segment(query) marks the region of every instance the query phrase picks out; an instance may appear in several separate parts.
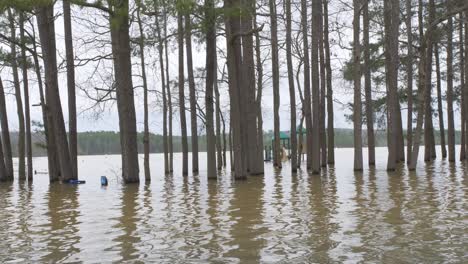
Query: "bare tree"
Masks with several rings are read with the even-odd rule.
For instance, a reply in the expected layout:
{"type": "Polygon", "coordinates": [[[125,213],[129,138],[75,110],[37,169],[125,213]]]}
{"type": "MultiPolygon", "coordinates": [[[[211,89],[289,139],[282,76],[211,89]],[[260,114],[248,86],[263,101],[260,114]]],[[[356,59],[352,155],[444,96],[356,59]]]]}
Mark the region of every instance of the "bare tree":
{"type": "Polygon", "coordinates": [[[364,86],[365,94],[366,118],[367,132],[368,158],[368,164],[371,166],[375,165],[375,146],[374,123],[374,113],[372,95],[371,82],[370,59],[370,51],[369,36],[370,24],[369,9],[369,5],[368,1],[363,1],[363,38],[364,60],[363,69],[365,82],[364,86]]]}
{"type": "Polygon", "coordinates": [[[290,99],[290,115],[291,123],[290,128],[291,150],[291,168],[292,172],[297,172],[297,146],[296,123],[296,106],[294,80],[294,75],[292,59],[292,38],[291,33],[292,29],[291,12],[291,0],[286,0],[286,50],[288,74],[288,79],[290,99]]]}

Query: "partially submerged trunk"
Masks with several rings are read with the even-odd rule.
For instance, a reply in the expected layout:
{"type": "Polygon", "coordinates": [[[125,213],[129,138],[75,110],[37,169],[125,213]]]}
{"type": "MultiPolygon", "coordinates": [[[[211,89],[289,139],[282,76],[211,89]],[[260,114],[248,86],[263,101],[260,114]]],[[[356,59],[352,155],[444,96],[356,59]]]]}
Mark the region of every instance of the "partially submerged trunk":
{"type": "Polygon", "coordinates": [[[11,147],[10,134],[8,120],[6,106],[5,93],[3,83],[0,76],[0,112],[1,132],[2,150],[5,167],[5,174],[4,181],[12,181],[14,178],[13,166],[12,153],[11,147]]]}
{"type": "Polygon", "coordinates": [[[361,108],[361,86],[360,45],[360,19],[361,1],[357,0],[353,0],[354,15],[353,24],[353,47],[354,89],[353,113],[354,135],[354,171],[360,171],[363,169],[362,146],[361,108]]]}
{"type": "MultiPolygon", "coordinates": [[[[442,155],[442,159],[447,157],[447,151],[445,141],[445,132],[443,112],[442,104],[441,77],[440,67],[439,56],[439,47],[436,42],[434,46],[435,59],[436,71],[436,82],[437,96],[438,114],[439,120],[440,142],[442,155]]],[[[448,63],[448,58],[447,61],[448,63]]],[[[453,110],[452,113],[453,115],[453,110]]]]}
{"type": "Polygon", "coordinates": [[[282,149],[280,143],[280,126],[279,109],[280,105],[279,82],[279,69],[278,46],[277,21],[277,15],[276,0],[269,0],[270,20],[271,42],[272,73],[273,93],[273,103],[274,125],[273,155],[274,166],[281,168],[282,166],[281,157],[282,149]]]}
{"type": "Polygon", "coordinates": [[[374,123],[374,113],[372,96],[371,83],[370,58],[370,50],[369,37],[370,23],[368,2],[366,0],[363,4],[363,38],[364,60],[363,69],[365,82],[364,86],[365,94],[366,118],[367,134],[368,156],[368,163],[371,167],[375,165],[375,146],[374,123]]]}
{"type": "MultiPolygon", "coordinates": [[[[312,0],[312,26],[311,49],[311,77],[312,83],[311,87],[312,95],[312,140],[310,148],[312,149],[312,161],[311,166],[312,174],[318,174],[320,171],[320,103],[320,91],[319,68],[319,41],[320,28],[321,11],[320,13],[321,5],[321,0],[312,0]]],[[[309,148],[309,144],[307,147],[309,148]]]]}
{"type": "Polygon", "coordinates": [[[411,164],[411,149],[413,142],[413,59],[413,45],[412,22],[412,11],[411,0],[406,0],[406,17],[405,21],[407,34],[407,39],[408,43],[407,48],[407,84],[407,141],[407,164],[411,164]]]}
{"type": "Polygon", "coordinates": [[[297,147],[296,124],[296,103],[295,96],[294,79],[294,75],[292,57],[292,38],[291,33],[292,29],[291,12],[291,0],[286,0],[286,44],[287,60],[288,78],[290,101],[290,128],[291,150],[291,168],[292,172],[297,172],[297,147]]]}
{"type": "MultiPolygon", "coordinates": [[[[53,182],[58,181],[60,176],[60,168],[57,155],[55,140],[55,135],[53,127],[53,123],[51,114],[46,104],[45,98],[42,78],[38,55],[37,54],[37,48],[36,41],[33,41],[33,56],[35,73],[38,81],[39,94],[40,98],[40,102],[42,113],[43,122],[46,145],[48,161],[49,182],[53,182]]],[[[35,33],[33,30],[33,39],[35,39],[35,33]]]]}
{"type": "Polygon", "coordinates": [[[184,30],[186,43],[187,61],[187,67],[189,90],[190,111],[191,133],[191,141],[192,163],[192,171],[197,174],[199,170],[198,145],[198,135],[197,128],[198,130],[197,119],[197,102],[193,69],[192,46],[192,36],[191,21],[190,14],[185,14],[185,28],[184,30]]]}
{"type": "Polygon", "coordinates": [[[25,161],[25,124],[23,107],[18,70],[17,56],[16,45],[16,30],[15,19],[11,10],[12,9],[8,9],[8,16],[10,27],[11,38],[13,42],[10,43],[11,59],[11,66],[13,75],[13,79],[17,111],[18,119],[18,174],[19,180],[26,180],[25,161]]]}
{"type": "Polygon", "coordinates": [[[188,175],[188,150],[187,133],[185,101],[184,82],[184,38],[183,17],[179,10],[177,17],[178,29],[177,37],[178,35],[178,60],[179,74],[178,78],[179,100],[179,105],[180,123],[181,129],[182,151],[182,173],[184,176],[188,175]]]}
{"type": "Polygon", "coordinates": [[[64,27],[65,37],[66,59],[67,77],[68,96],[69,134],[69,141],[70,155],[72,166],[73,172],[76,178],[78,176],[77,159],[78,152],[77,145],[77,118],[76,103],[75,80],[74,54],[73,41],[72,28],[71,23],[70,4],[70,0],[64,0],[63,3],[64,27]]]}
{"type": "Polygon", "coordinates": [[[327,145],[328,149],[327,164],[335,164],[334,144],[334,117],[333,100],[332,77],[332,73],[330,53],[329,33],[328,16],[328,0],[324,0],[323,3],[324,7],[323,11],[324,23],[324,40],[326,77],[327,87],[327,141],[328,139],[327,145]]]}
{"type": "Polygon", "coordinates": [[[319,105],[320,105],[319,123],[320,145],[320,151],[321,163],[322,168],[327,166],[327,147],[325,121],[325,105],[326,83],[326,75],[325,62],[324,45],[323,18],[322,1],[326,0],[320,0],[320,4],[319,35],[319,55],[320,61],[319,65],[320,73],[320,101],[319,105]]]}
{"type": "Polygon", "coordinates": [[[305,118],[306,122],[306,131],[307,135],[306,139],[307,161],[307,169],[312,169],[312,161],[313,157],[312,152],[312,139],[313,135],[312,130],[312,112],[311,105],[310,82],[310,66],[309,55],[308,32],[308,23],[307,0],[301,0],[301,25],[303,41],[304,71],[304,88],[304,101],[305,105],[303,105],[305,118]]]}
{"type": "MultiPolygon", "coordinates": [[[[447,104],[448,132],[448,147],[449,161],[454,163],[455,159],[455,130],[454,125],[453,92],[453,80],[454,76],[453,69],[453,21],[452,17],[449,17],[447,25],[447,104]]],[[[442,144],[444,150],[445,148],[445,140],[442,144]]],[[[441,138],[443,138],[442,129],[443,129],[441,126],[441,138]]],[[[450,1],[448,1],[449,9],[450,11],[450,1]]],[[[443,123],[443,120],[440,121],[443,123]]]]}
{"type": "Polygon", "coordinates": [[[143,92],[144,124],[143,138],[144,158],[144,169],[145,181],[151,181],[150,169],[149,160],[150,144],[149,137],[149,128],[148,97],[148,87],[146,73],[145,57],[144,44],[144,32],[141,18],[140,13],[142,8],[140,2],[138,2],[137,12],[137,21],[140,37],[139,35],[138,47],[139,45],[140,59],[141,70],[143,85],[143,92]]]}
{"type": "Polygon", "coordinates": [[[206,35],[206,88],[205,93],[206,115],[207,158],[207,175],[209,179],[217,179],[216,160],[216,137],[214,131],[214,120],[213,116],[214,112],[213,101],[213,89],[214,89],[216,66],[216,57],[212,55],[216,53],[216,32],[215,28],[216,24],[216,17],[214,0],[205,0],[205,10],[207,30],[206,35]]]}
{"type": "Polygon", "coordinates": [[[154,7],[156,11],[155,23],[157,36],[158,40],[158,51],[160,71],[161,84],[161,88],[163,100],[163,138],[164,166],[164,170],[165,174],[170,173],[169,160],[169,154],[168,133],[168,100],[170,100],[166,94],[166,81],[169,82],[169,80],[166,80],[165,70],[164,55],[164,41],[161,35],[161,30],[159,20],[159,10],[158,1],[154,1],[154,7]]]}
{"type": "Polygon", "coordinates": [[[112,51],[114,59],[114,66],[117,100],[117,105],[119,116],[119,122],[122,158],[122,174],[123,178],[126,183],[134,183],[139,182],[139,171],[137,142],[136,119],[132,78],[131,49],[130,45],[129,28],[128,0],[123,0],[113,5],[114,13],[110,17],[110,22],[112,45],[112,51]]]}
{"type": "Polygon", "coordinates": [[[47,106],[47,110],[50,114],[51,124],[53,131],[60,170],[60,179],[65,182],[71,179],[77,179],[73,172],[68,143],[61,104],[58,84],[55,33],[55,29],[53,15],[53,4],[51,4],[46,6],[38,8],[36,13],[43,56],[45,73],[47,106]]]}

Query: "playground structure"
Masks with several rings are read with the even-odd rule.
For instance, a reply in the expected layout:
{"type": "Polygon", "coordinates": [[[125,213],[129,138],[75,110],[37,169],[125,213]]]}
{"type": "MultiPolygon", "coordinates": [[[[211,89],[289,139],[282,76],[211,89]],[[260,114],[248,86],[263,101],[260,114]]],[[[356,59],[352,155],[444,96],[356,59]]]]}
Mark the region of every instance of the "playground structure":
{"type": "MultiPolygon", "coordinates": [[[[291,140],[289,131],[280,131],[279,136],[280,134],[280,145],[281,149],[280,156],[282,161],[285,161],[291,158],[291,140]]],[[[305,133],[306,135],[306,129],[302,127],[298,127],[296,131],[297,143],[298,147],[298,151],[300,151],[302,158],[307,149],[305,133]],[[300,142],[299,137],[300,134],[302,134],[302,142],[300,142]]],[[[273,152],[275,151],[273,147],[274,145],[274,135],[271,139],[271,144],[264,147],[265,154],[264,159],[267,163],[273,159],[273,152]]]]}

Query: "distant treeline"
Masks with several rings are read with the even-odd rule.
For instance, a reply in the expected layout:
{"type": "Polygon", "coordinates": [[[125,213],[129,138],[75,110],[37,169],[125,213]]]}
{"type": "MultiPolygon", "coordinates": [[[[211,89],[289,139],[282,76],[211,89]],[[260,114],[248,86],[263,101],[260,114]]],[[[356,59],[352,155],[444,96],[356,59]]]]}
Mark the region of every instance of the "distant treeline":
{"type": "MultiPolygon", "coordinates": [[[[91,155],[114,154],[120,154],[120,141],[118,132],[106,131],[96,131],[94,132],[84,132],[78,133],[78,151],[79,155],[91,155]]],[[[335,129],[335,141],[336,147],[341,148],[353,147],[353,129],[335,129]]],[[[37,132],[32,134],[33,146],[33,156],[46,156],[44,133],[37,132]]],[[[163,139],[162,135],[150,134],[150,153],[163,153],[163,139]]],[[[376,146],[386,146],[387,142],[387,136],[385,130],[376,131],[376,146]]],[[[264,146],[271,146],[271,140],[273,135],[273,131],[268,131],[264,133],[264,146]]],[[[173,140],[175,152],[181,152],[181,136],[174,136],[173,140]]],[[[13,151],[14,156],[17,156],[17,142],[18,134],[15,132],[11,134],[13,151]]],[[[199,151],[206,152],[206,137],[203,135],[199,135],[199,151]]],[[[141,154],[143,150],[143,133],[138,133],[138,149],[141,154]]],[[[439,131],[435,131],[436,144],[440,143],[440,135],[439,131]]],[[[460,144],[460,131],[456,131],[456,144],[460,144]]],[[[366,132],[364,129],[363,134],[363,144],[367,147],[366,132]]],[[[189,151],[191,151],[191,147],[189,143],[189,151]]],[[[228,144],[227,149],[230,149],[228,144]]]]}

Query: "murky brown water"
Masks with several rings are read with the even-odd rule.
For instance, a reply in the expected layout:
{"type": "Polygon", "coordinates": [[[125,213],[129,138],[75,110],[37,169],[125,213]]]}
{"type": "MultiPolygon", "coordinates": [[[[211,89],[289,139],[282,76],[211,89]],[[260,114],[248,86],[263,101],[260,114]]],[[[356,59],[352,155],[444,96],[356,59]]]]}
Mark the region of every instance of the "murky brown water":
{"type": "MultiPolygon", "coordinates": [[[[184,178],[177,174],[171,177],[162,175],[162,155],[151,155],[153,181],[149,184],[123,186],[117,182],[119,156],[94,156],[80,157],[80,178],[87,180],[87,184],[76,186],[57,184],[49,185],[47,175],[36,175],[33,185],[14,183],[0,186],[0,262],[111,262],[132,261],[167,263],[357,263],[460,263],[468,259],[468,210],[467,201],[468,185],[467,166],[458,163],[454,165],[439,160],[430,164],[421,163],[416,173],[409,173],[404,169],[391,174],[385,171],[386,149],[377,149],[377,169],[355,174],[352,169],[353,149],[337,149],[337,167],[329,169],[321,175],[308,175],[305,171],[292,176],[287,163],[281,172],[274,171],[271,164],[266,164],[266,176],[250,178],[244,182],[233,182],[228,173],[222,175],[219,181],[207,181],[203,175],[184,178]],[[106,174],[110,179],[110,186],[102,189],[98,178],[106,174]]],[[[34,160],[37,171],[44,171],[47,166],[45,158],[38,158],[34,160]]]]}

